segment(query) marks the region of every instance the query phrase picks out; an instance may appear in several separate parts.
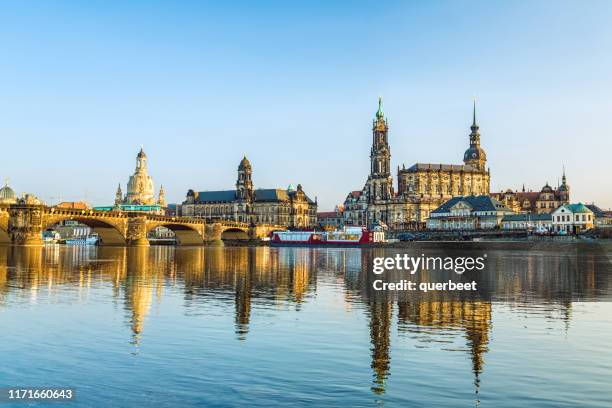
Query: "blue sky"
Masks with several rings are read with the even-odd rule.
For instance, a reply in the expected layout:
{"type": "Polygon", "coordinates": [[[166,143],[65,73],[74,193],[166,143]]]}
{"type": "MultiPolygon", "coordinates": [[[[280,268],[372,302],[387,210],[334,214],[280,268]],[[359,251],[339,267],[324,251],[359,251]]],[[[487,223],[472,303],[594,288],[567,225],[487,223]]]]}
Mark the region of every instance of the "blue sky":
{"type": "Polygon", "coordinates": [[[565,164],[573,201],[593,202],[612,208],[612,111],[612,2],[511,1],[411,2],[236,2],[229,6],[218,2],[57,2],[4,2],[0,16],[0,132],[2,151],[0,177],[9,177],[16,191],[34,193],[49,201],[86,199],[96,205],[112,203],[117,182],[125,187],[141,144],[145,146],[156,188],[163,184],[170,202],[182,201],[187,189],[206,190],[232,188],[243,152],[253,164],[255,186],[269,188],[301,183],[309,195],[318,196],[321,210],[330,209],[351,190],[361,189],[368,175],[371,123],[380,94],[389,123],[393,168],[418,162],[460,163],[468,142],[472,97],[477,96],[479,123],[492,174],[492,190],[517,188],[540,189],[547,181],[555,185],[565,164]]]}

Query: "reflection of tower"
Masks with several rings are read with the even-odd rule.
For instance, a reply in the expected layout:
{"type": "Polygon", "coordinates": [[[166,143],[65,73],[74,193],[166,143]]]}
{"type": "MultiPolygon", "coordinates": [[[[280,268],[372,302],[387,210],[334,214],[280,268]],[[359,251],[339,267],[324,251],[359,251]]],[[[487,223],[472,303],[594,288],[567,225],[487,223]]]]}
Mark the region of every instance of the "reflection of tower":
{"type": "Polygon", "coordinates": [[[5,295],[8,291],[8,246],[0,246],[0,304],[3,302],[5,295]]]}
{"type": "Polygon", "coordinates": [[[236,277],[235,300],[235,332],[239,340],[245,340],[249,330],[249,326],[251,309],[251,296],[252,280],[256,273],[255,270],[255,256],[253,248],[249,248],[247,254],[246,263],[245,268],[236,269],[236,273],[240,275],[236,277]]]}
{"type": "Polygon", "coordinates": [[[371,388],[374,393],[381,394],[385,392],[385,384],[386,380],[389,375],[390,365],[390,334],[392,315],[392,302],[382,301],[379,302],[373,302],[369,304],[370,320],[370,333],[372,348],[372,359],[371,366],[374,371],[374,382],[371,388]]]}
{"type": "MultiPolygon", "coordinates": [[[[398,307],[398,325],[405,326],[411,322],[419,326],[425,326],[435,329],[446,330],[450,327],[459,327],[465,329],[465,335],[472,362],[472,369],[475,379],[476,393],[479,392],[480,381],[479,377],[483,370],[484,360],[484,353],[488,352],[489,335],[491,320],[491,303],[487,301],[471,300],[467,299],[459,300],[445,300],[443,294],[436,294],[432,293],[432,301],[421,300],[417,302],[399,302],[398,307]]],[[[400,331],[404,329],[400,326],[400,331]]]]}
{"type": "Polygon", "coordinates": [[[133,334],[134,344],[139,344],[145,318],[149,312],[152,301],[152,285],[148,261],[149,247],[135,247],[129,248],[127,273],[125,284],[126,308],[131,311],[131,316],[130,321],[133,334]]]}
{"type": "Polygon", "coordinates": [[[479,394],[480,380],[480,374],[482,373],[484,362],[484,355],[488,350],[490,324],[491,322],[491,302],[472,301],[474,302],[463,301],[464,317],[464,325],[466,333],[467,344],[470,348],[472,359],[472,368],[475,378],[474,383],[476,387],[476,393],[479,394]]]}
{"type": "Polygon", "coordinates": [[[312,254],[312,251],[298,251],[294,259],[291,272],[292,290],[298,309],[299,309],[306,293],[307,293],[309,282],[309,267],[312,267],[313,259],[309,259],[308,256],[312,254]]]}

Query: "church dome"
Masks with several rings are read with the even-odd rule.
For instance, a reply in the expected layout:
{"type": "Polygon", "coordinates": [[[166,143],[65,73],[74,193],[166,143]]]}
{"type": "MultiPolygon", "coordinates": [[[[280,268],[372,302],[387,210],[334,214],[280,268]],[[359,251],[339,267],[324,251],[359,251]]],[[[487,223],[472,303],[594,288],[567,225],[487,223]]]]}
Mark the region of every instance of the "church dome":
{"type": "Polygon", "coordinates": [[[16,203],[17,199],[17,196],[14,190],[8,186],[8,183],[6,183],[5,186],[0,189],[0,204],[11,204],[16,203]]]}
{"type": "Polygon", "coordinates": [[[127,187],[127,194],[123,204],[148,205],[155,204],[154,191],[154,186],[152,178],[148,175],[147,160],[146,155],[142,148],[141,149],[137,156],[136,170],[132,176],[130,176],[127,187]]]}
{"type": "Polygon", "coordinates": [[[251,167],[251,165],[248,159],[244,156],[239,165],[239,170],[250,169],[251,167]]]}
{"type": "Polygon", "coordinates": [[[473,160],[486,160],[486,154],[483,149],[479,146],[471,146],[465,151],[464,156],[464,161],[473,160]]]}
{"type": "Polygon", "coordinates": [[[541,190],[542,193],[552,193],[553,191],[552,187],[547,183],[546,184],[541,190]]]}

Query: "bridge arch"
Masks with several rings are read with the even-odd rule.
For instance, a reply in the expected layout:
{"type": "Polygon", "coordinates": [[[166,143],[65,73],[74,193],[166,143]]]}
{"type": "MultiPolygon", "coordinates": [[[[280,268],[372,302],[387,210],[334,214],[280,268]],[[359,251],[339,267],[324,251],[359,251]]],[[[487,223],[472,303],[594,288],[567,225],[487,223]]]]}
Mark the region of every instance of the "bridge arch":
{"type": "Polygon", "coordinates": [[[238,227],[229,227],[222,231],[221,238],[223,241],[228,240],[246,241],[250,239],[249,235],[248,230],[243,229],[238,227]]]}
{"type": "Polygon", "coordinates": [[[147,229],[147,236],[153,230],[158,227],[164,227],[170,229],[175,235],[177,245],[187,246],[194,245],[201,245],[205,242],[201,232],[197,229],[197,225],[183,224],[168,222],[166,223],[160,222],[158,223],[151,223],[147,229]]]}
{"type": "Polygon", "coordinates": [[[64,221],[75,221],[88,226],[99,236],[102,245],[126,245],[126,238],[123,232],[114,225],[110,221],[106,221],[102,218],[97,218],[83,217],[71,215],[56,215],[49,218],[43,223],[43,231],[48,229],[64,221]]]}

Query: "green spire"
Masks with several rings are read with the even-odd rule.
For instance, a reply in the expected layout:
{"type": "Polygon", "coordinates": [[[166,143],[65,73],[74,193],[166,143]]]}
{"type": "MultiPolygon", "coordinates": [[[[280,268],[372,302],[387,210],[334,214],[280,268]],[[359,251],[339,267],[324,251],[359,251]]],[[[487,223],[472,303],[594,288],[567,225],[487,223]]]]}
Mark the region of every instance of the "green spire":
{"type": "Polygon", "coordinates": [[[472,127],[477,127],[476,118],[476,98],[474,98],[473,101],[473,123],[472,127]]]}
{"type": "Polygon", "coordinates": [[[376,113],[376,118],[379,119],[384,119],[384,114],[382,110],[382,97],[379,97],[378,102],[378,109],[376,113]]]}

